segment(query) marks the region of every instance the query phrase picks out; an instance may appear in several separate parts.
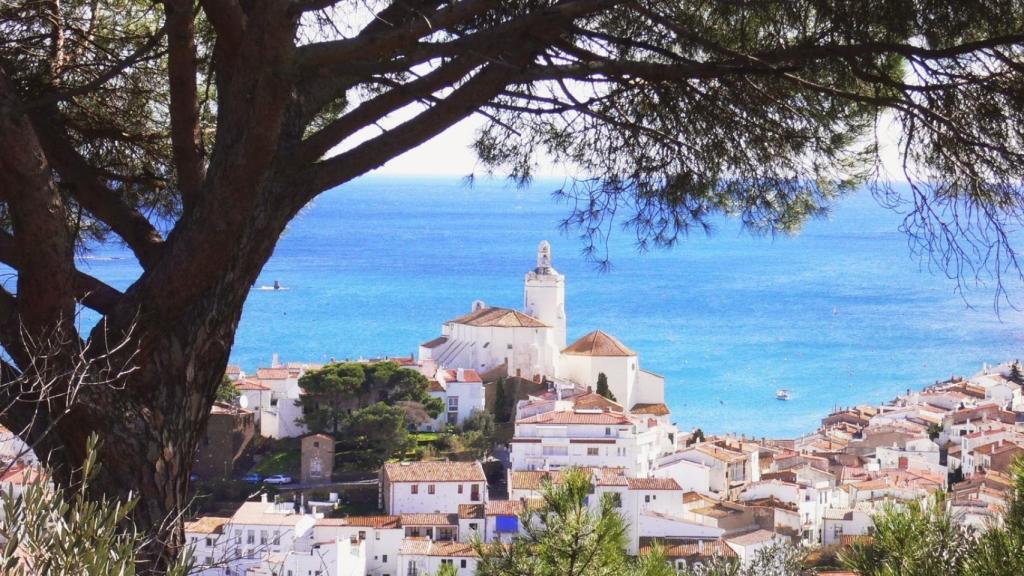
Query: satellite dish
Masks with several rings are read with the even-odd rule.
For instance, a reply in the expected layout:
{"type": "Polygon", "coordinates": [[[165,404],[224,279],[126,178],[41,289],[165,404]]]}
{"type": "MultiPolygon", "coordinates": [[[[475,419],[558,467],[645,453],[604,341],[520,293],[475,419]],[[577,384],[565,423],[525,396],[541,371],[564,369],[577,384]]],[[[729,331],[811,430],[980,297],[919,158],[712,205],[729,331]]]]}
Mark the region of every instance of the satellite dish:
{"type": "Polygon", "coordinates": [[[249,401],[247,397],[243,395],[244,396],[239,396],[238,401],[239,406],[244,409],[248,409],[249,401]]]}

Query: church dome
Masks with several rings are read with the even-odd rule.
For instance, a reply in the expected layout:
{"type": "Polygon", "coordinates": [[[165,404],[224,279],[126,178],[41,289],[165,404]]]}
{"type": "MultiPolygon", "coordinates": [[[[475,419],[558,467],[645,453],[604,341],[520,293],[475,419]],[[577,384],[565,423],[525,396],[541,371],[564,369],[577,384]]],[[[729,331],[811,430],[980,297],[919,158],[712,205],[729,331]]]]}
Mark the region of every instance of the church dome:
{"type": "Polygon", "coordinates": [[[596,330],[585,335],[563,350],[563,354],[587,356],[612,357],[636,356],[636,353],[627,347],[614,337],[600,330],[596,330]]]}

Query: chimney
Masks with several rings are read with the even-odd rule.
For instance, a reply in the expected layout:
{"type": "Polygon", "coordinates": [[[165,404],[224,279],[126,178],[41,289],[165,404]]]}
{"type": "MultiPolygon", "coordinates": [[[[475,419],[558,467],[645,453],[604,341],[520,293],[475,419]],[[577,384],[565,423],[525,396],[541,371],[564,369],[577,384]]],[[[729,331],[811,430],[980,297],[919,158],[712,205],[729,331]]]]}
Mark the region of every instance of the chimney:
{"type": "Polygon", "coordinates": [[[463,368],[458,368],[457,373],[457,381],[461,381],[460,382],[465,380],[464,375],[465,373],[463,368]]]}
{"type": "Polygon", "coordinates": [[[276,351],[272,355],[272,359],[271,366],[272,368],[276,368],[280,366],[280,362],[279,355],[276,351]]]}

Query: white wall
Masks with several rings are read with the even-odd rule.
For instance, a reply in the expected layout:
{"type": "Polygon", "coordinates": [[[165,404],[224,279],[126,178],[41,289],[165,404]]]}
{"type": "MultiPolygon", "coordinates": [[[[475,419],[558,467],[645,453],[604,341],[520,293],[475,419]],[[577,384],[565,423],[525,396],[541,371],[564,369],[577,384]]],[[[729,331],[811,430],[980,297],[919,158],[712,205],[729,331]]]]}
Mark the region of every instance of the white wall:
{"type": "Polygon", "coordinates": [[[422,482],[418,483],[398,482],[391,482],[384,488],[388,491],[387,498],[387,513],[394,515],[414,513],[457,513],[459,504],[484,503],[487,498],[487,487],[486,482],[422,482]],[[479,497],[476,501],[471,499],[473,485],[477,485],[479,490],[479,497]],[[418,493],[413,495],[412,490],[413,485],[417,486],[418,493]],[[434,486],[434,494],[430,495],[430,486],[434,486]],[[461,486],[462,492],[458,493],[461,486]]]}
{"type": "Polygon", "coordinates": [[[653,477],[670,478],[676,481],[685,492],[691,491],[706,494],[711,494],[711,468],[699,462],[694,462],[680,457],[675,453],[658,460],[657,466],[653,473],[653,477]]]}

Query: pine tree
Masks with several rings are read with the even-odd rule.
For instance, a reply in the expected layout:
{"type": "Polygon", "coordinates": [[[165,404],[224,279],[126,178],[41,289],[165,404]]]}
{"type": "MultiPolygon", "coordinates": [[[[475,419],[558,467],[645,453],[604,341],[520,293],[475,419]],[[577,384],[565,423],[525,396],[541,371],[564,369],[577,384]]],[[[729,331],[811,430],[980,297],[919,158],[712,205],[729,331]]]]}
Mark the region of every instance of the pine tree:
{"type": "Polygon", "coordinates": [[[1009,380],[1019,385],[1024,385],[1024,374],[1021,373],[1019,362],[1015,361],[1011,366],[1010,371],[1008,377],[1009,380]]]}
{"type": "Polygon", "coordinates": [[[495,420],[501,423],[508,422],[510,418],[509,405],[505,390],[505,379],[501,376],[495,383],[496,389],[494,399],[494,408],[495,420]]]}
{"type": "Polygon", "coordinates": [[[617,401],[616,397],[612,393],[609,388],[607,377],[602,371],[598,376],[596,392],[600,395],[612,401],[617,401]]]}

